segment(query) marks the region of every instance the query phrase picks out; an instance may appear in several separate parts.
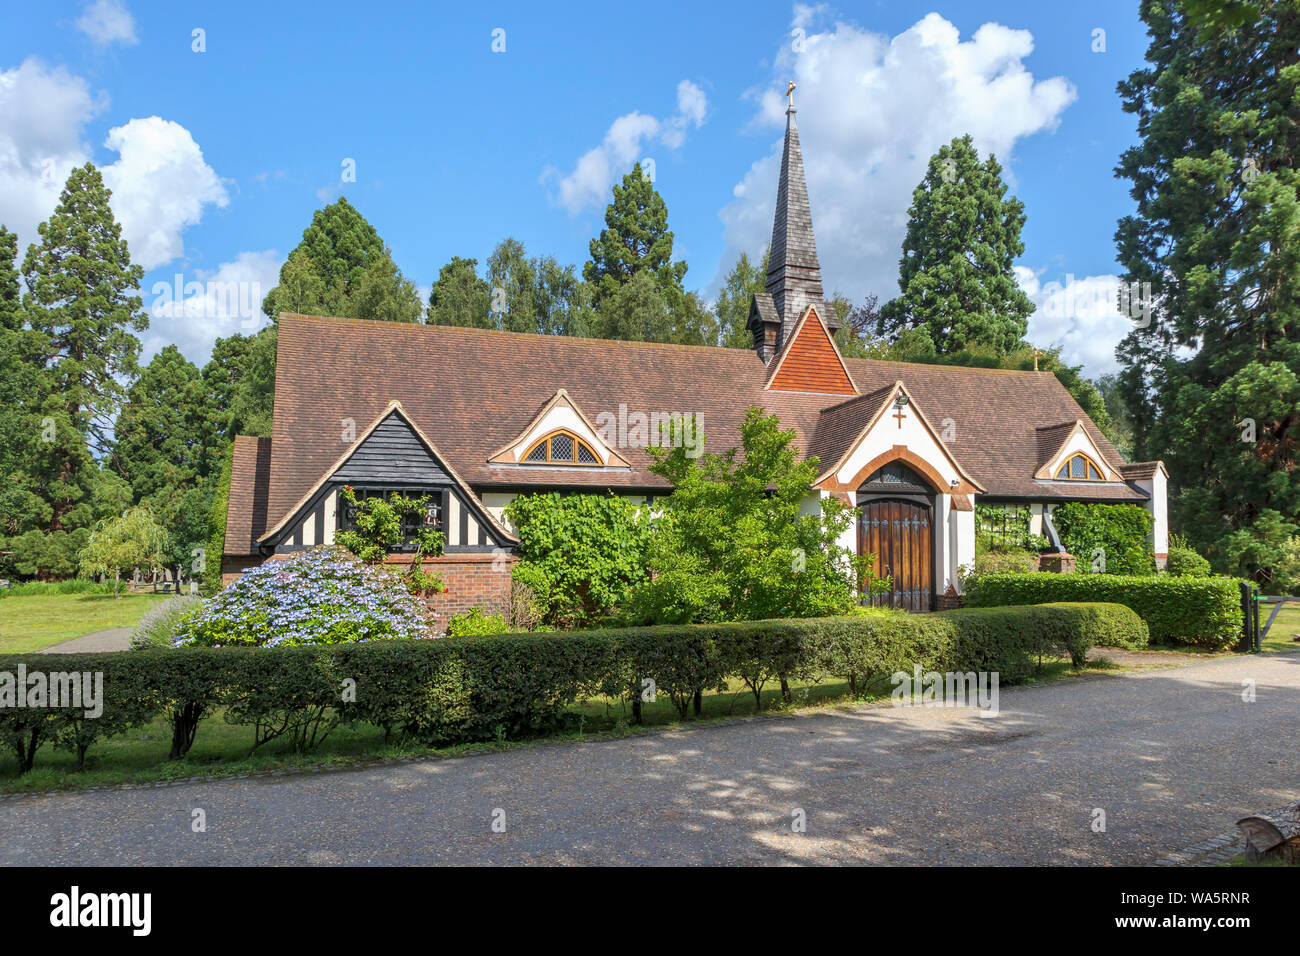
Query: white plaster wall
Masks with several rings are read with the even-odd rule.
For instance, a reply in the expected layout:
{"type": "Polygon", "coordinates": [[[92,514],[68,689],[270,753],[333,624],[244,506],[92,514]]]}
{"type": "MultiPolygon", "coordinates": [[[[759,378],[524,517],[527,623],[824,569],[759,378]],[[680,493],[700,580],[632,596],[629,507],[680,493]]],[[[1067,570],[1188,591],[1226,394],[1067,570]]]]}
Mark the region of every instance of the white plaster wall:
{"type": "Polygon", "coordinates": [[[324,544],[333,544],[335,532],[337,528],[338,492],[329,495],[325,501],[324,516],[324,544]]]}
{"type": "Polygon", "coordinates": [[[512,533],[516,533],[517,529],[507,520],[505,513],[506,506],[517,496],[513,493],[506,493],[488,492],[480,495],[480,499],[483,503],[487,511],[512,533]]]}
{"type": "Polygon", "coordinates": [[[933,537],[935,580],[934,589],[936,597],[941,596],[951,582],[955,587],[956,570],[954,550],[950,546],[954,536],[950,518],[952,511],[952,498],[950,494],[938,494],[935,500],[935,509],[933,517],[933,537]]]}
{"type": "MultiPolygon", "coordinates": [[[[952,511],[954,518],[953,524],[955,533],[955,564],[957,569],[973,564],[975,557],[975,534],[976,530],[975,513],[971,511],[952,511]]],[[[952,582],[955,589],[960,593],[961,588],[954,571],[952,582]]]]}
{"type": "Polygon", "coordinates": [[[534,442],[547,434],[558,429],[565,429],[585,440],[602,459],[601,465],[609,464],[609,450],[595,433],[570,406],[558,404],[547,412],[537,424],[525,435],[524,440],[514,447],[508,456],[517,462],[527,453],[534,442]]]}
{"type": "Polygon", "coordinates": [[[1084,453],[1096,463],[1100,469],[1105,480],[1119,480],[1119,476],[1109,468],[1100,453],[1083,429],[1076,429],[1072,435],[1052,462],[1047,474],[1048,479],[1052,479],[1062,463],[1074,454],[1080,452],[1084,453]]]}
{"type": "Polygon", "coordinates": [[[1029,533],[1033,535],[1045,536],[1043,518],[1044,506],[1040,503],[1030,503],[1030,510],[1029,533]]]}
{"type": "Polygon", "coordinates": [[[947,485],[961,478],[936,440],[922,424],[914,407],[910,405],[903,410],[905,417],[901,424],[893,417],[896,410],[891,406],[882,418],[834,475],[835,479],[843,484],[849,483],[865,465],[880,455],[889,451],[896,445],[903,445],[924,460],[940,474],[947,485]]]}
{"type": "Polygon", "coordinates": [[[1157,555],[1167,555],[1168,551],[1167,482],[1166,475],[1158,468],[1150,480],[1136,480],[1134,484],[1150,496],[1144,506],[1153,517],[1153,531],[1150,539],[1153,550],[1157,555]]]}

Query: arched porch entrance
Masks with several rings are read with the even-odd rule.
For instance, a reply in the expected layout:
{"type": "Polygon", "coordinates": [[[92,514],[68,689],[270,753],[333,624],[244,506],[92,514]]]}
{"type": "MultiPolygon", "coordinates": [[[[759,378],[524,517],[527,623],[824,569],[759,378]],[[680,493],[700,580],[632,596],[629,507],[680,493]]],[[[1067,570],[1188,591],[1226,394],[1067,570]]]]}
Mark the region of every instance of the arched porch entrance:
{"type": "Polygon", "coordinates": [[[889,589],[872,597],[869,603],[912,611],[931,611],[935,602],[935,489],[916,471],[900,461],[894,461],[880,467],[859,486],[856,497],[860,513],[858,528],[858,553],[875,555],[874,574],[892,579],[889,589]]]}

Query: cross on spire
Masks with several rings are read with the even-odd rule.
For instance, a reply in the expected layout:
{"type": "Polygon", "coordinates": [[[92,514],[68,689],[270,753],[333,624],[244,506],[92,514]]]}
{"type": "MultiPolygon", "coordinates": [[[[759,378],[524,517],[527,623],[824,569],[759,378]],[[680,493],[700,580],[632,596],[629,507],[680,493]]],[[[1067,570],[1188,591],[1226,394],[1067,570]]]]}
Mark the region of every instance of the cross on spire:
{"type": "Polygon", "coordinates": [[[798,86],[793,81],[789,81],[786,93],[788,100],[788,108],[793,110],[793,93],[798,86]]]}

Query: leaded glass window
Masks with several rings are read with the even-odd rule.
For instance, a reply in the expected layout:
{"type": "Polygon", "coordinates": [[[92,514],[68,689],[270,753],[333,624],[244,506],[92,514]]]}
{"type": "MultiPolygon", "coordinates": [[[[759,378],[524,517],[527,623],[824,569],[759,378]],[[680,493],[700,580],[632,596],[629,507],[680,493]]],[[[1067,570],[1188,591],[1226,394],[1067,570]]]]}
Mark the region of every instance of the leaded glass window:
{"type": "Polygon", "coordinates": [[[1098,467],[1092,460],[1082,453],[1077,453],[1072,456],[1059,467],[1055,475],[1056,480],[1086,480],[1099,481],[1104,480],[1098,467]]]}
{"type": "Polygon", "coordinates": [[[571,433],[560,431],[547,436],[536,443],[523,458],[524,463],[541,463],[571,465],[598,465],[602,462],[591,446],[571,433]]]}

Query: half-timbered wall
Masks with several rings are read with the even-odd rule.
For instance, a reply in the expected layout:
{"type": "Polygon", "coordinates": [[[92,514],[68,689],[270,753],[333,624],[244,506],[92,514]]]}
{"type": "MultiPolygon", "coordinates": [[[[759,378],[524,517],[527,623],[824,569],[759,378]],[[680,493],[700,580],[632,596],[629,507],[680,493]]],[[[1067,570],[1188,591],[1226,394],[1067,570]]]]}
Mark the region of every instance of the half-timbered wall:
{"type": "Polygon", "coordinates": [[[445,551],[449,553],[487,551],[509,546],[494,531],[482,513],[460,489],[442,465],[401,418],[395,412],[381,422],[354,453],[337,469],[329,481],[305,504],[273,542],[275,553],[294,551],[316,545],[333,543],[340,524],[339,491],[346,485],[358,490],[396,490],[409,497],[436,496],[440,499],[443,531],[446,537],[445,551]]]}

